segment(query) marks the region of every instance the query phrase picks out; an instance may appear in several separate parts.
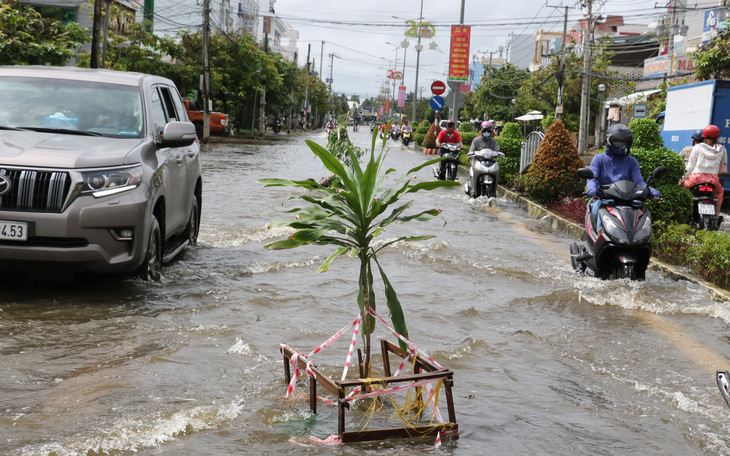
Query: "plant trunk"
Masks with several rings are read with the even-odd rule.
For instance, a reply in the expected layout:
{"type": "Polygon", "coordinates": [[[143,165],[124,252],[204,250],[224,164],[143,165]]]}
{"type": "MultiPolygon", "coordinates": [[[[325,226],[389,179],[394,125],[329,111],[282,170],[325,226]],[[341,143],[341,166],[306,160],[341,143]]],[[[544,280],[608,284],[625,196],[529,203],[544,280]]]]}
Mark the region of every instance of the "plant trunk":
{"type": "Polygon", "coordinates": [[[365,339],[365,357],[364,374],[366,378],[370,378],[371,364],[371,336],[372,328],[370,328],[370,322],[371,320],[369,312],[370,308],[370,293],[367,269],[367,259],[361,258],[363,266],[361,269],[360,286],[363,293],[364,303],[364,309],[362,329],[364,331],[365,339]]]}

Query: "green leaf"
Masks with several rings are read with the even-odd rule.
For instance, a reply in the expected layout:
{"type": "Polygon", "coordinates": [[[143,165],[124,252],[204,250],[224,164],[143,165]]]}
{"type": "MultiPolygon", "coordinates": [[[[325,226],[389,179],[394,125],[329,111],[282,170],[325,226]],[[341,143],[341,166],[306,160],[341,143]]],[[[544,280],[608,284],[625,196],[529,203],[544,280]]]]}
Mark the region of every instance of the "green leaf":
{"type": "Polygon", "coordinates": [[[298,231],[290,237],[294,240],[301,243],[308,243],[316,241],[326,233],[328,229],[318,229],[302,229],[298,231]]]}
{"type": "MultiPolygon", "coordinates": [[[[393,324],[393,329],[406,338],[408,338],[408,332],[403,311],[399,300],[395,291],[381,266],[376,258],[374,258],[380,272],[384,285],[387,304],[391,314],[391,321],[393,324]]],[[[399,344],[402,350],[407,351],[407,347],[405,343],[399,340],[399,344]]]]}
{"type": "Polygon", "coordinates": [[[296,248],[305,244],[294,240],[294,239],[290,238],[286,238],[288,239],[273,242],[265,245],[264,247],[267,249],[276,250],[289,249],[296,248]]]}
{"type": "Polygon", "coordinates": [[[441,181],[430,181],[420,182],[417,184],[410,187],[409,188],[406,193],[413,193],[421,190],[425,190],[429,191],[438,188],[448,188],[459,187],[463,186],[459,182],[446,180],[441,181]]]}
{"type": "Polygon", "coordinates": [[[327,271],[336,257],[344,255],[350,250],[346,247],[339,247],[332,253],[322,265],[318,268],[316,272],[318,273],[327,271]]]}

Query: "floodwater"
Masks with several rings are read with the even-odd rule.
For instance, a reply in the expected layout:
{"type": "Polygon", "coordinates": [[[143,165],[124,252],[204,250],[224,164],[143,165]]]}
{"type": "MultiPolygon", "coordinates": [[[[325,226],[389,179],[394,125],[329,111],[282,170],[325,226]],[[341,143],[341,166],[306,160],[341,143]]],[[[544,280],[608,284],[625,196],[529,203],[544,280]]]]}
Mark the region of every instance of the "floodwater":
{"type": "MultiPolygon", "coordinates": [[[[0,302],[0,455],[153,455],[326,454],[337,455],[414,454],[693,455],[730,453],[730,413],[715,384],[714,370],[730,368],[729,303],[714,302],[702,287],[649,272],[646,282],[604,281],[575,275],[569,264],[568,246],[573,241],[505,200],[470,199],[458,188],[413,194],[413,212],[433,207],[444,211],[434,220],[393,226],[381,236],[386,240],[400,235],[435,234],[429,241],[396,244],[384,250],[379,258],[402,302],[412,341],[455,374],[454,397],[460,436],[444,438],[439,448],[431,438],[332,446],[313,444],[308,437],[326,438],[337,431],[336,409],[320,403],[318,415],[309,413],[306,377],[287,401],[279,343],[287,343],[306,354],[356,318],[356,261],[340,257],[327,273],[314,273],[333,248],[313,246],[285,251],[267,251],[263,245],[290,233],[282,229],[267,230],[268,221],[290,215],[271,213],[291,206],[295,188],[262,188],[256,178],[318,179],[327,173],[302,141],[307,137],[326,145],[325,133],[285,135],[259,146],[231,143],[208,145],[204,154],[203,216],[198,245],[164,268],[161,285],[124,278],[67,284],[2,283],[0,302]]],[[[313,358],[320,367],[339,379],[350,338],[349,334],[313,358]]],[[[424,155],[396,147],[388,155],[388,165],[403,173],[425,160],[424,155]]],[[[370,137],[366,128],[351,134],[357,144],[367,147],[370,137]]],[[[417,180],[432,179],[429,168],[415,174],[417,180]]],[[[380,291],[380,311],[388,318],[380,291]]],[[[394,339],[379,329],[376,336],[394,339]]]]}

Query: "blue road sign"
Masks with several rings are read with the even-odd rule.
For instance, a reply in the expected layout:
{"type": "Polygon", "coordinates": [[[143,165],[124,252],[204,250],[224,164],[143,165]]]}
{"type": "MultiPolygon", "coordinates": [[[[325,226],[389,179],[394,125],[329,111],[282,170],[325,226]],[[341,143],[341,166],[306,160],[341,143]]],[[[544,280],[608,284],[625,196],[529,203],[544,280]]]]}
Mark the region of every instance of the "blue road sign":
{"type": "Polygon", "coordinates": [[[436,95],[430,98],[430,107],[435,110],[437,111],[441,110],[444,106],[445,105],[445,101],[443,97],[436,95]]]}

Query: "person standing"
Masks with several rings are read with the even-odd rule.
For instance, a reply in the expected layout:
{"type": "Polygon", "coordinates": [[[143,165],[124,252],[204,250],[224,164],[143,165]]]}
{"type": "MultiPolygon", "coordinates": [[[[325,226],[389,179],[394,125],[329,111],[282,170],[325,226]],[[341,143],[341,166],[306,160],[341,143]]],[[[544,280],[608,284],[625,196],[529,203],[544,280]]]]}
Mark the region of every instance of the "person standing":
{"type": "Polygon", "coordinates": [[[718,175],[720,173],[727,173],[727,152],[724,146],[718,143],[720,132],[719,128],[714,125],[709,125],[703,129],[703,136],[704,142],[696,145],[692,149],[686,168],[686,173],[687,177],[682,185],[688,189],[702,182],[709,182],[713,184],[716,190],[716,213],[719,214],[723,202],[724,190],[718,175]]]}

